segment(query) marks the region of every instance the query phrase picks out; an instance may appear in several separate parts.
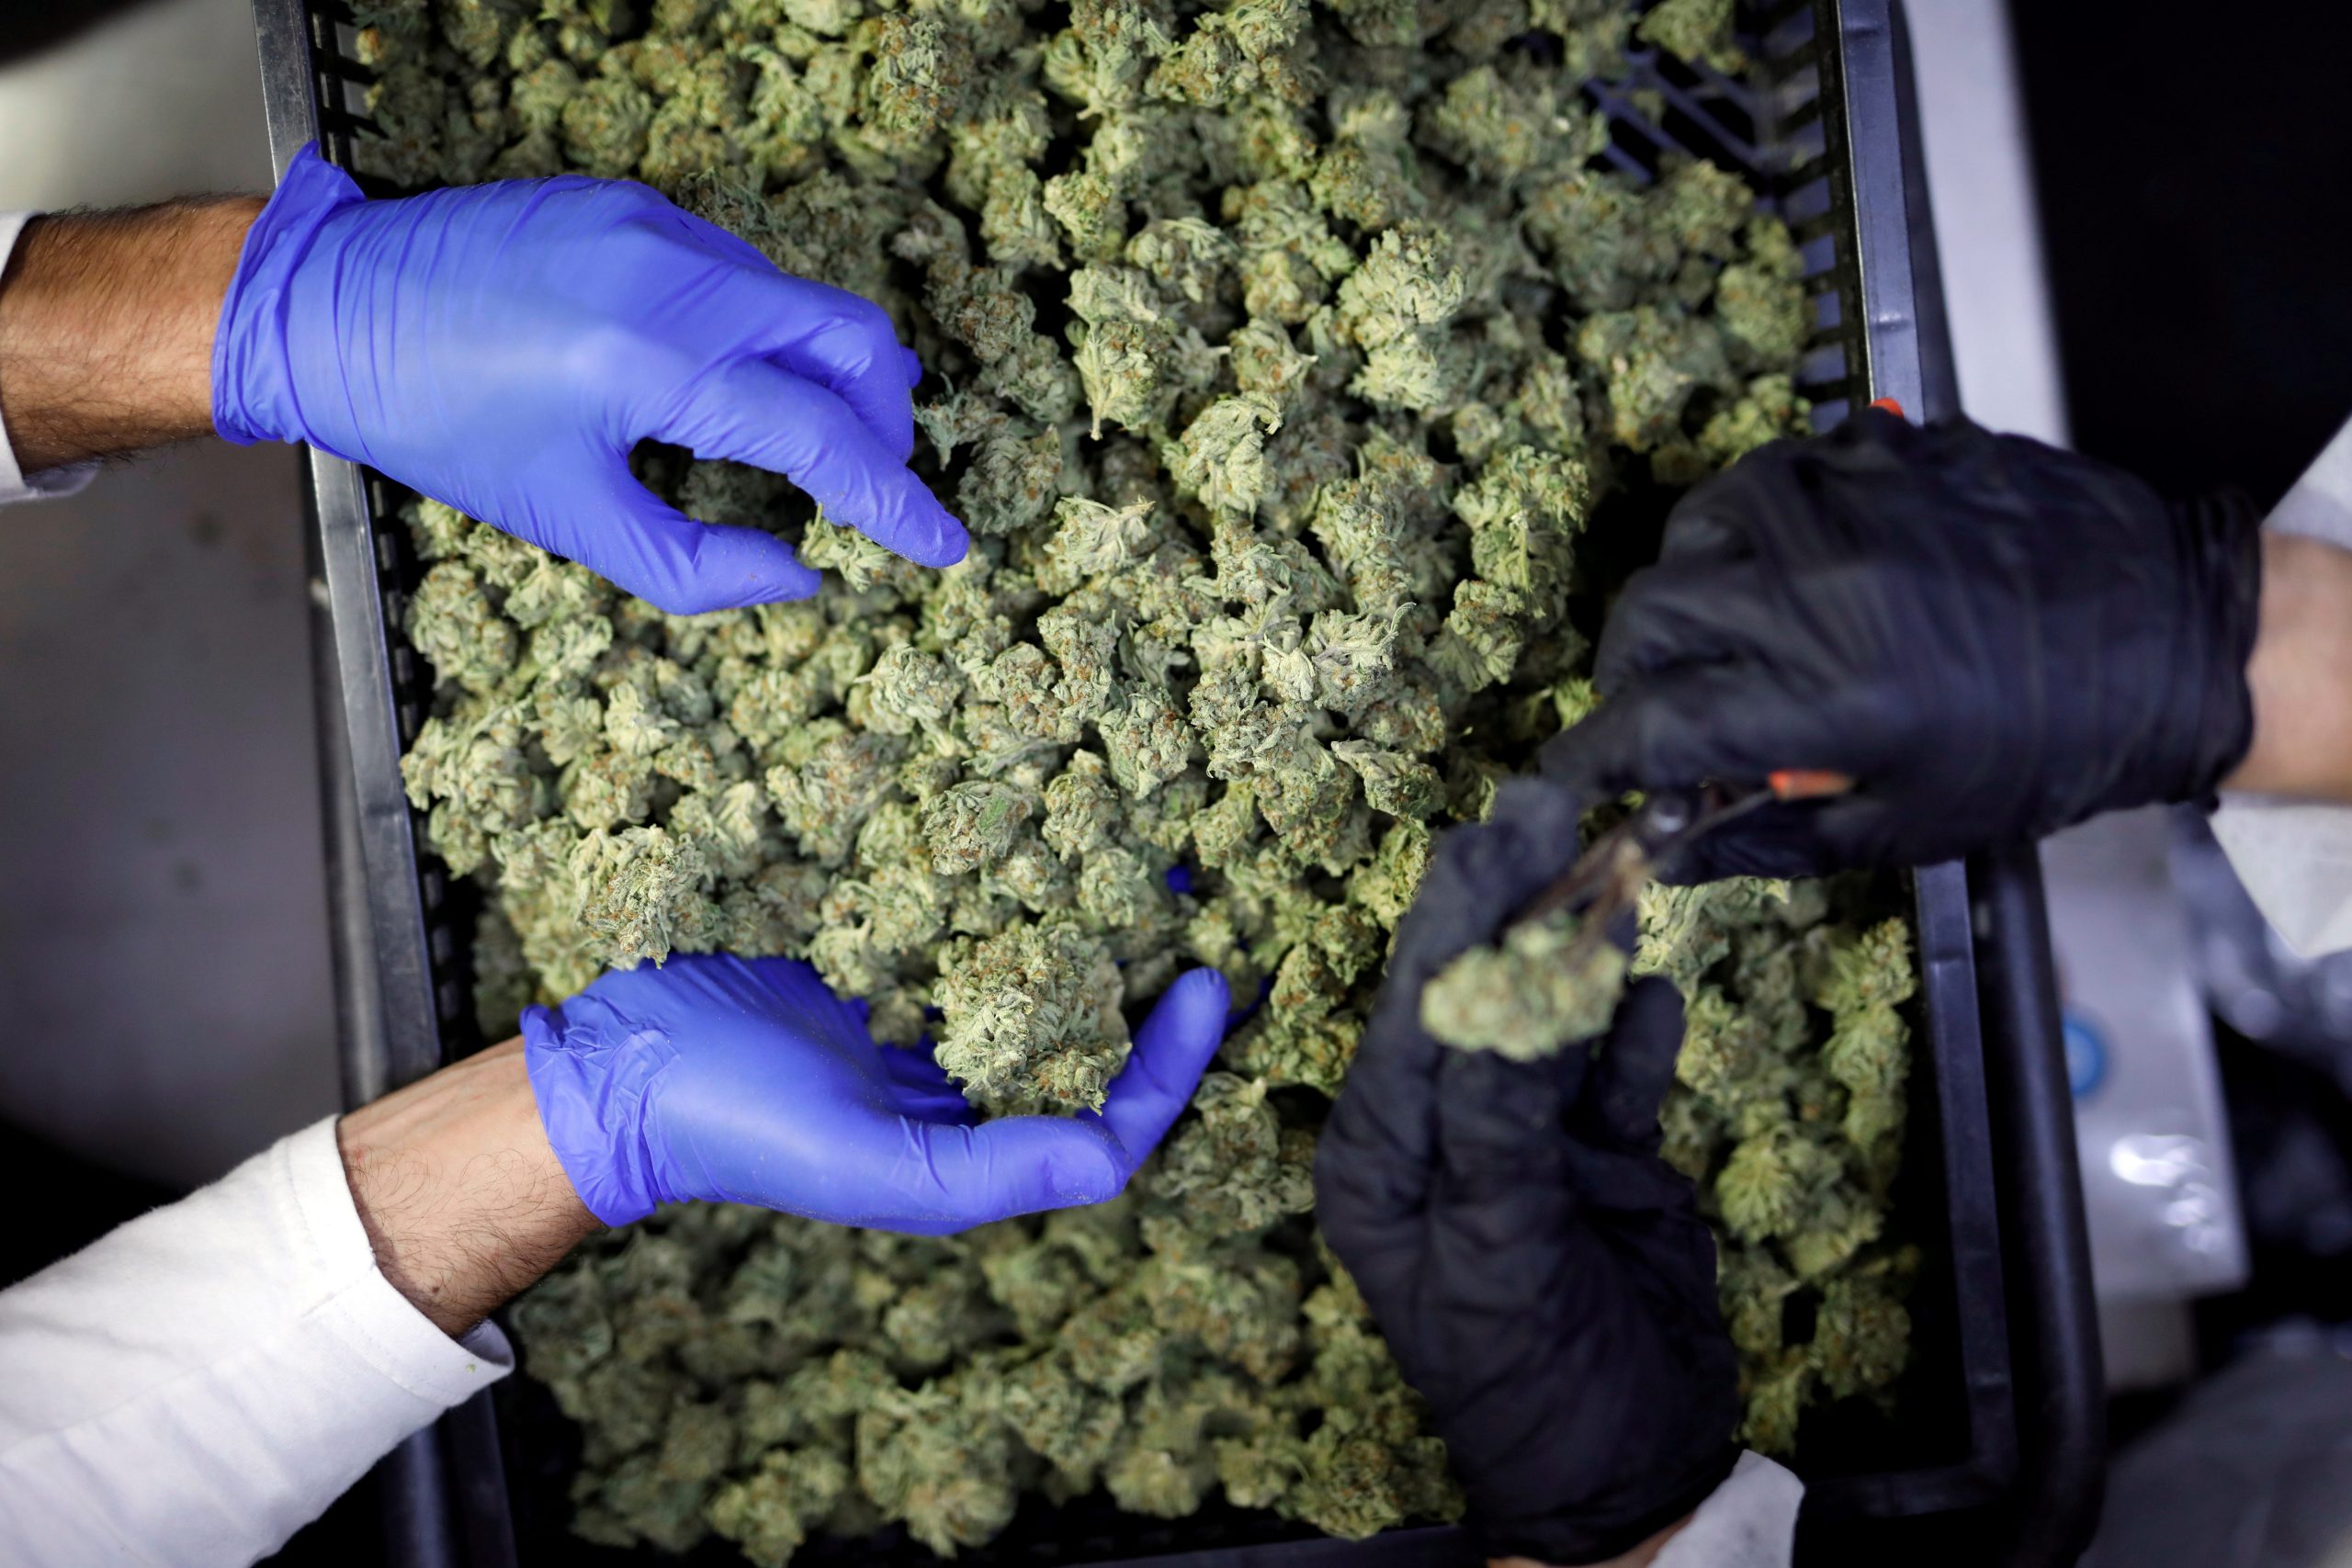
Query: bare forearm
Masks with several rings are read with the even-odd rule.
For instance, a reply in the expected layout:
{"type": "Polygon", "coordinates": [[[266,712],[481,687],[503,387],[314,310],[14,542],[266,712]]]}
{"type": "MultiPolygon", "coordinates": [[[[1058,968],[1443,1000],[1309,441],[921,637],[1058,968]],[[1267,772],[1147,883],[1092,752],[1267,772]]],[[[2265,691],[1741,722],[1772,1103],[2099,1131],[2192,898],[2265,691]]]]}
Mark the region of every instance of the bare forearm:
{"type": "Polygon", "coordinates": [[[537,1280],[598,1225],[576,1195],[543,1134],[518,1040],[455,1065],[342,1118],[337,1134],[355,1201],[384,1276],[437,1325],[458,1335],[537,1280]]]}
{"type": "Polygon", "coordinates": [[[2247,757],[2223,784],[2232,789],[2321,801],[2352,801],[2352,553],[2313,539],[2268,535],[2264,541],[2264,574],[2258,637],[2246,672],[2255,707],[2255,737],[2247,757]]]}
{"type": "Polygon", "coordinates": [[[231,197],[113,212],[42,217],[28,223],[0,281],[0,412],[21,468],[28,473],[85,459],[119,455],[212,432],[211,354],[221,304],[248,229],[262,205],[258,198],[231,197]]]}

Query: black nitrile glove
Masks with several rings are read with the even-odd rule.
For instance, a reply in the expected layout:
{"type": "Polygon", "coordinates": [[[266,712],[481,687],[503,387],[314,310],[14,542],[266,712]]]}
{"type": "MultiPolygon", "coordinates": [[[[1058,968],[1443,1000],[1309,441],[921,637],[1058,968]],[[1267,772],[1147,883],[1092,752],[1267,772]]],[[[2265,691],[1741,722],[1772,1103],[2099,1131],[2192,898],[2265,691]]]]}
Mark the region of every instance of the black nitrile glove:
{"type": "Polygon", "coordinates": [[[1684,1032],[1679,998],[1668,982],[1645,979],[1629,991],[1600,1051],[1572,1045],[1554,1059],[1526,1063],[1442,1047],[1419,1026],[1421,987],[1456,953],[1495,939],[1506,917],[1576,856],[1579,801],[1541,780],[1505,784],[1488,823],[1447,833],[1401,930],[1374,1014],[1318,1148],[1316,1186],[1322,1233],[1359,1284],[1406,1377],[1427,1399],[1488,1551],[1566,1564],[1607,1560],[1689,1513],[1730,1471],[1738,1411],[1735,1354],[1719,1318],[1713,1241],[1694,1210],[1691,1185],[1659,1158],[1657,1112],[1684,1032]]]}
{"type": "Polygon", "coordinates": [[[1597,656],[1602,707],[1547,748],[1544,771],[1574,788],[1597,794],[1752,782],[1777,769],[1829,770],[1860,781],[1846,797],[1766,808],[1723,828],[1668,871],[1678,880],[1810,874],[1846,864],[1921,864],[2041,836],[2109,808],[2205,797],[2246,753],[2254,722],[2245,672],[2256,632],[2261,558],[2251,507],[2240,498],[2170,506],[2138,479],[2092,460],[1954,419],[1925,429],[1870,409],[1826,436],[1765,446],[1681,500],[1668,524],[1660,562],[1634,577],[1611,612],[1597,656]]]}

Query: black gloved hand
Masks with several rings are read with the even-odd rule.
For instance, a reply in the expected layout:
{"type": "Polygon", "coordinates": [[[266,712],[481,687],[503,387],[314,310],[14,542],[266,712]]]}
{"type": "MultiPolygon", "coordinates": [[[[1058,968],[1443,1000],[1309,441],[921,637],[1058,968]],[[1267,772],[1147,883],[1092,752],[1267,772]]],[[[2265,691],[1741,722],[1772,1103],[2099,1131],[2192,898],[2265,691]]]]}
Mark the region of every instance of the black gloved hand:
{"type": "Polygon", "coordinates": [[[1611,612],[1597,657],[1603,706],[1546,749],[1544,772],[1577,789],[1603,793],[1759,780],[1773,769],[1834,770],[1860,781],[1850,796],[1758,811],[1712,835],[1668,874],[1686,881],[1738,874],[1800,874],[1853,863],[1918,864],[2042,835],[2107,809],[2207,795],[2246,753],[2254,718],[2245,674],[2256,630],[2261,558],[2251,509],[2242,499],[2172,507],[2137,479],[2092,460],[1956,419],[1923,429],[1870,409],[1828,435],[1765,446],[1686,496],[1669,519],[1660,562],[1634,577],[1611,612]]]}
{"type": "Polygon", "coordinates": [[[1657,1115],[1684,1031],[1679,999],[1670,983],[1646,979],[1629,991],[1599,1053],[1573,1045],[1552,1060],[1525,1063],[1442,1047],[1419,1023],[1422,986],[1456,953],[1496,937],[1506,916],[1576,856],[1579,801],[1540,780],[1505,784],[1488,823],[1447,833],[1399,934],[1379,1003],[1317,1150],[1317,1191],[1322,1232],[1360,1286],[1407,1378],[1428,1400],[1489,1552],[1577,1564],[1612,1557],[1687,1514],[1731,1469],[1738,1409],[1735,1354],[1718,1316],[1713,1240],[1695,1213],[1691,1185],[1660,1160],[1657,1115]]]}

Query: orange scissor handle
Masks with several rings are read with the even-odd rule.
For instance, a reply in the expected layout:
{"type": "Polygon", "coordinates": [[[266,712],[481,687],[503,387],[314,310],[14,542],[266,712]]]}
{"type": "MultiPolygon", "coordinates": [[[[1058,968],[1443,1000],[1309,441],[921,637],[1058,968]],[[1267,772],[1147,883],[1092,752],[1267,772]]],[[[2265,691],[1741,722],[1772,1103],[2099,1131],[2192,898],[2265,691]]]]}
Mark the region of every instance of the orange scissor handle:
{"type": "Polygon", "coordinates": [[[1826,770],[1785,769],[1774,771],[1768,775],[1767,781],[1774,798],[1785,802],[1824,798],[1844,794],[1851,790],[1855,782],[1850,776],[1838,772],[1826,770]]]}

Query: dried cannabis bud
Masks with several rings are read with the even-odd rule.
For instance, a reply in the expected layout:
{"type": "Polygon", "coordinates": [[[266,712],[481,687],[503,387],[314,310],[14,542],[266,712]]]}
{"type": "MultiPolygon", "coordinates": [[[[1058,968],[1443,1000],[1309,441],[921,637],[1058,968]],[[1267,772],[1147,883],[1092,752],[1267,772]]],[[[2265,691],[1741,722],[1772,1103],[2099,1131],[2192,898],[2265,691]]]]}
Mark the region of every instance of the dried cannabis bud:
{"type": "Polygon", "coordinates": [[[966,1085],[968,1095],[993,1108],[1010,1110],[1101,1108],[1108,1084],[1125,1062],[1127,1031],[1119,1008],[1121,979],[1105,944],[1068,926],[1021,926],[976,942],[960,940],[942,957],[937,996],[944,1019],[934,1051],[941,1066],[966,1085]]]}
{"type": "MultiPolygon", "coordinates": [[[[643,477],[694,517],[773,527],[838,580],[814,601],[677,619],[431,502],[409,513],[424,575],[404,625],[442,683],[404,772],[435,852],[490,895],[477,955],[486,1019],[576,991],[600,969],[703,948],[807,957],[892,1041],[934,1033],[939,1060],[984,1107],[1085,1108],[1125,1057],[1124,1012],[1199,962],[1263,998],[1127,1201],[937,1241],[855,1234],[735,1210],[682,1212],[594,1245],[516,1308],[530,1365],[586,1433],[575,1524],[591,1540],[684,1549],[714,1531],[775,1564],[816,1533],[861,1535],[892,1520],[942,1551],[987,1540],[1033,1491],[1172,1517],[1224,1494],[1347,1536],[1459,1509],[1442,1454],[1351,1289],[1307,1240],[1310,1148],[1440,826],[1482,814],[1494,784],[1591,700],[1569,595],[1587,590],[1577,547],[1631,469],[1681,485],[1808,420],[1791,378],[1809,327],[1795,245],[1736,177],[1690,162],[1645,186],[1592,164],[1608,137],[1579,82],[1624,71],[1634,17],[1617,1],[1436,7],[1384,0],[1081,0],[1047,10],[1006,0],[381,0],[360,8],[357,53],[378,72],[357,162],[399,186],[582,172],[642,178],[798,274],[876,299],[927,365],[919,467],[976,535],[964,564],[928,573],[831,525],[771,474],[648,449],[643,477]]],[[[1864,973],[1884,946],[1836,970],[1833,1040],[1797,1121],[1869,1136],[1890,1171],[1901,1054],[1864,973]]],[[[1892,1277],[1831,1264],[1839,1347],[1781,1378],[1791,1418],[1808,1388],[1873,1388],[1894,1356],[1892,1277]]],[[[1798,1280],[1875,1209],[1855,1198],[1847,1219],[1765,1237],[1798,1280]]],[[[1722,62],[1719,5],[1673,3],[1651,38],[1722,62]]],[[[1731,1123],[1707,1102],[1707,1175],[1731,1123]]]]}
{"type": "Polygon", "coordinates": [[[1736,72],[1746,65],[1746,57],[1734,39],[1734,0],[1662,0],[1636,27],[1637,38],[1689,61],[1702,62],[1719,72],[1736,72]]]}
{"type": "Polygon", "coordinates": [[[1662,1115],[1666,1158],[1698,1183],[1701,1211],[1717,1232],[1723,1312],[1739,1350],[1747,1414],[1741,1438],[1766,1453],[1792,1450],[1802,1409],[1817,1398],[1887,1397],[1905,1365],[1909,1323],[1901,1300],[1917,1263],[1916,1249],[1883,1243],[1889,1194],[1900,1158],[1910,1036],[1898,1009],[1916,990],[1908,927],[1898,917],[1860,925],[1835,918],[1882,908],[1886,901],[1865,884],[1838,886],[1743,879],[1699,887],[1645,889],[1634,969],[1669,976],[1686,997],[1687,1036],[1662,1115]],[[1810,1336],[1788,1341],[1792,1298],[1814,1304],[1810,1336]]]}
{"type": "Polygon", "coordinates": [[[1582,924],[1572,919],[1548,919],[1510,927],[1499,946],[1475,946],[1448,964],[1423,989],[1420,1005],[1422,1025],[1439,1041],[1461,1049],[1490,1050],[1519,1061],[1553,1055],[1573,1043],[1589,1041],[1606,1032],[1623,989],[1627,957],[1612,942],[1578,939],[1582,924]]]}

